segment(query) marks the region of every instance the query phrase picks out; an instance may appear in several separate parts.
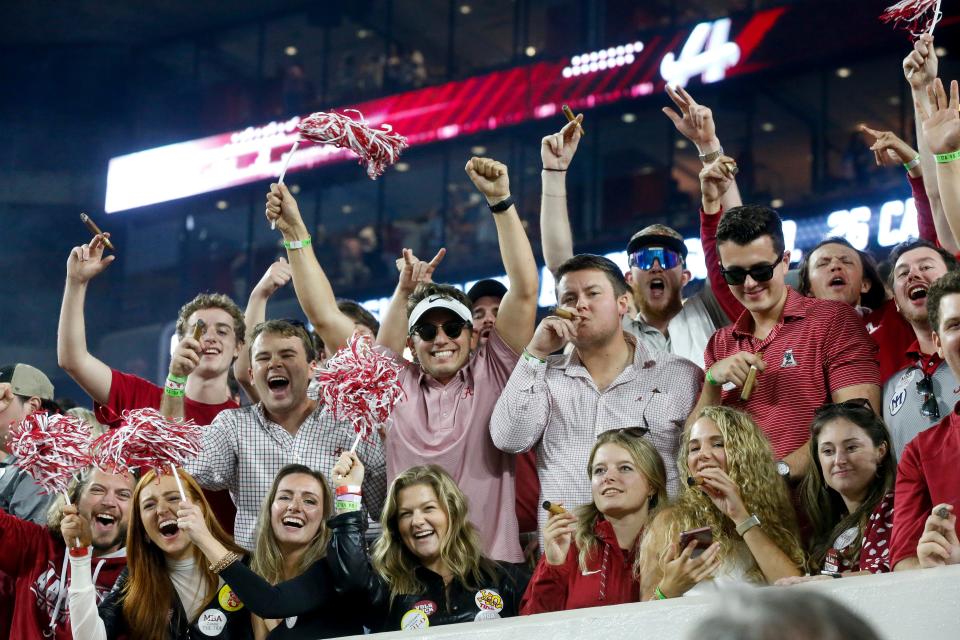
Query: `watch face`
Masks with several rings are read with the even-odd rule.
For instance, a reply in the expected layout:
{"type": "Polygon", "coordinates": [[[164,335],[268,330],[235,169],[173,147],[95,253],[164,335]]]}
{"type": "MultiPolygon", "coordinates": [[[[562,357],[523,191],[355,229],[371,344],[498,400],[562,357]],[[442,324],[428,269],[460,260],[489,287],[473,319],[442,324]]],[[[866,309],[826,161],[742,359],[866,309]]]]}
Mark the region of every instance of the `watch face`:
{"type": "Polygon", "coordinates": [[[777,470],[780,475],[785,477],[790,475],[790,467],[786,462],[782,461],[777,461],[777,470]]]}

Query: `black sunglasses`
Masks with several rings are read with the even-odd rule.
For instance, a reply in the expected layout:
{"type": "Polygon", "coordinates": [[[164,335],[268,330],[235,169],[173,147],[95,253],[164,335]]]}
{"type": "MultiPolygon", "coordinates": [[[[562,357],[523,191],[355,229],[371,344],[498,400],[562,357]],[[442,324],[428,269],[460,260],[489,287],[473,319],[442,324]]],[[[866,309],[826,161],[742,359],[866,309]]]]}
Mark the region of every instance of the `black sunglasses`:
{"type": "Polygon", "coordinates": [[[609,430],[598,435],[598,439],[604,433],[608,433],[612,431],[625,436],[635,438],[642,438],[651,430],[647,427],[642,427],[639,426],[635,427],[631,427],[609,430]]]}
{"type": "Polygon", "coordinates": [[[871,404],[867,398],[854,398],[838,403],[826,403],[819,407],[814,411],[815,415],[820,415],[837,409],[846,410],[864,410],[873,413],[873,409],[871,404]]]}
{"type": "Polygon", "coordinates": [[[438,325],[427,323],[420,323],[414,326],[410,332],[411,336],[415,334],[425,341],[433,341],[437,336],[439,328],[442,328],[445,335],[451,339],[457,339],[468,324],[462,320],[451,320],[438,325]]]}
{"type": "Polygon", "coordinates": [[[743,285],[748,274],[755,282],[765,282],[770,280],[773,276],[775,267],[781,263],[783,259],[782,253],[773,263],[767,264],[757,264],[747,269],[740,267],[725,268],[721,265],[720,270],[726,282],[731,285],[743,285]]]}
{"type": "Polygon", "coordinates": [[[926,375],[916,382],[916,389],[917,393],[924,397],[920,412],[924,416],[936,419],[940,419],[940,414],[937,399],[933,387],[931,375],[926,375]]]}

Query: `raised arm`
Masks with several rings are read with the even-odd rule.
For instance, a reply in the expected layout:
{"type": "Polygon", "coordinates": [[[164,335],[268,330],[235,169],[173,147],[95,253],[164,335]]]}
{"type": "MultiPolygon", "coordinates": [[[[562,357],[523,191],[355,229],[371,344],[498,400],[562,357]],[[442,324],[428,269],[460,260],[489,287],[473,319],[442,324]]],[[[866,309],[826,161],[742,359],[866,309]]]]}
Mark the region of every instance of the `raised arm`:
{"type": "MultiPolygon", "coordinates": [[[[539,287],[539,275],[531,246],[515,205],[511,204],[507,209],[493,214],[497,230],[501,256],[509,281],[509,288],[501,302],[495,326],[497,332],[506,344],[519,353],[526,345],[534,333],[539,287]]],[[[491,207],[499,204],[510,198],[509,179],[506,165],[491,159],[473,157],[466,165],[465,169],[472,182],[484,196],[491,207]]]]}
{"type": "Polygon", "coordinates": [[[442,247],[429,263],[419,260],[410,249],[404,248],[402,257],[396,261],[399,273],[398,284],[390,303],[383,316],[376,342],[398,354],[402,354],[408,333],[407,322],[407,300],[418,284],[432,282],[433,273],[447,252],[442,247]]]}
{"type": "Polygon", "coordinates": [[[709,283],[716,299],[729,319],[734,322],[746,309],[732,293],[722,275],[716,237],[717,228],[724,201],[730,189],[735,187],[734,177],[737,171],[737,165],[730,156],[721,156],[704,166],[699,175],[702,196],[701,237],[709,283]]]}
{"type": "MultiPolygon", "coordinates": [[[[681,112],[680,115],[667,106],[661,110],[671,121],[679,132],[696,146],[701,161],[706,165],[723,155],[724,151],[717,136],[715,124],[711,109],[696,102],[692,96],[682,87],[672,87],[667,85],[666,90],[670,98],[681,112]]],[[[720,203],[724,209],[729,209],[743,204],[735,180],[722,195],[720,203]]]]}
{"type": "Polygon", "coordinates": [[[267,196],[266,215],[269,221],[275,221],[284,239],[296,294],[302,309],[331,353],[346,345],[354,330],[354,322],[339,310],[333,290],[316,257],[308,232],[300,214],[297,202],[284,184],[271,184],[271,191],[267,196]]]}
{"type": "Polygon", "coordinates": [[[250,360],[248,347],[251,342],[252,331],[258,325],[266,320],[266,311],[267,303],[274,293],[291,281],[292,275],[292,270],[285,258],[278,258],[267,270],[253,289],[250,294],[244,314],[245,325],[247,329],[244,346],[240,351],[233,368],[235,377],[252,403],[257,403],[260,399],[250,376],[250,360]]]}
{"type": "Polygon", "coordinates": [[[918,101],[916,106],[922,122],[923,131],[932,153],[936,155],[936,174],[945,215],[952,229],[960,231],[960,156],[960,135],[960,91],[956,80],[951,81],[949,98],[941,81],[937,79],[928,89],[929,111],[918,101]]]}
{"type": "Polygon", "coordinates": [[[567,170],[576,152],[581,136],[579,125],[584,117],[580,113],[574,122],[569,122],[557,133],[544,137],[541,142],[541,158],[543,163],[540,220],[542,249],[547,268],[554,275],[562,263],[573,256],[573,241],[567,206],[566,182],[567,170]]]}
{"type": "Polygon", "coordinates": [[[84,308],[86,292],[89,281],[104,271],[114,261],[115,256],[104,256],[104,235],[98,235],[89,243],[72,248],[67,263],[67,275],[58,328],[57,349],[58,365],[98,404],[108,404],[112,381],[112,372],[109,366],[89,353],[86,342],[84,308]]]}
{"type": "Polygon", "coordinates": [[[929,111],[931,105],[928,92],[938,74],[938,58],[936,54],[932,35],[924,34],[914,44],[914,50],[904,58],[902,65],[905,77],[910,86],[913,99],[918,153],[924,182],[924,188],[929,202],[937,232],[937,238],[943,247],[954,253],[959,252],[957,238],[960,234],[960,217],[952,219],[947,217],[941,198],[937,167],[926,138],[918,104],[929,111]]]}

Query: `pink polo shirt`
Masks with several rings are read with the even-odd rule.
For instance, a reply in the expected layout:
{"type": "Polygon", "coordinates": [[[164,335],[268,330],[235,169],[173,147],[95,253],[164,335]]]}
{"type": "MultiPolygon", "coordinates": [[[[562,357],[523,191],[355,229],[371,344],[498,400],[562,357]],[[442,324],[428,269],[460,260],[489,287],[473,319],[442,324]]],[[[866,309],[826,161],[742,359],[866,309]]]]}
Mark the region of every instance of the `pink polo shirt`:
{"type": "Polygon", "coordinates": [[[475,351],[461,370],[444,386],[425,373],[418,364],[409,362],[390,350],[380,347],[382,351],[404,366],[399,380],[407,397],[395,407],[388,428],[385,443],[387,463],[387,479],[390,483],[401,472],[415,465],[437,464],[450,474],[468,499],[470,520],[479,532],[484,552],[491,559],[515,563],[523,561],[515,505],[515,457],[497,449],[491,439],[489,425],[494,407],[520,357],[492,330],[487,342],[475,351]]]}

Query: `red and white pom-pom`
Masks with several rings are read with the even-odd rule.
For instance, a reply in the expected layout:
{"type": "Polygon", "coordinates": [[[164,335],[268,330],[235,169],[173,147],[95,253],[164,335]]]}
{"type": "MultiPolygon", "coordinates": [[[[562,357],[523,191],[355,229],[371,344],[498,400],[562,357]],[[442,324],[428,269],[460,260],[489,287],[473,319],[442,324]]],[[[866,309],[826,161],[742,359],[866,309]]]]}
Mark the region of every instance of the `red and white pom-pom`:
{"type": "Polygon", "coordinates": [[[924,33],[933,33],[934,28],[943,15],[940,10],[941,0],[903,0],[887,8],[879,18],[884,22],[893,22],[896,27],[909,30],[913,37],[917,38],[924,33]]]}
{"type": "Polygon", "coordinates": [[[351,109],[345,109],[343,114],[332,112],[316,112],[301,121],[299,125],[301,138],[320,144],[329,144],[349,149],[359,156],[361,164],[366,163],[368,177],[373,179],[382,174],[386,168],[396,162],[402,150],[408,146],[407,139],[393,131],[389,124],[382,124],[380,129],[374,129],[365,120],[361,112],[351,109]],[[352,111],[358,115],[357,121],[344,114],[352,111]]]}
{"type": "Polygon", "coordinates": [[[47,494],[65,493],[74,475],[91,463],[90,451],[92,439],[91,427],[80,418],[70,415],[50,415],[43,410],[32,414],[10,430],[8,435],[10,451],[17,456],[15,463],[35,480],[47,494]]]}
{"type": "Polygon", "coordinates": [[[320,396],[329,408],[336,419],[349,421],[360,436],[365,439],[369,438],[377,427],[387,421],[394,406],[404,395],[399,379],[401,367],[390,358],[374,351],[371,337],[354,334],[343,348],[327,361],[316,376],[321,385],[320,396]]]}
{"type": "Polygon", "coordinates": [[[196,457],[200,453],[201,429],[191,420],[173,421],[161,415],[155,408],[123,411],[120,426],[100,436],[94,443],[94,461],[101,469],[128,472],[151,469],[161,474],[170,472],[170,464],[181,468],[188,459],[196,457]]]}

